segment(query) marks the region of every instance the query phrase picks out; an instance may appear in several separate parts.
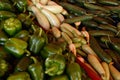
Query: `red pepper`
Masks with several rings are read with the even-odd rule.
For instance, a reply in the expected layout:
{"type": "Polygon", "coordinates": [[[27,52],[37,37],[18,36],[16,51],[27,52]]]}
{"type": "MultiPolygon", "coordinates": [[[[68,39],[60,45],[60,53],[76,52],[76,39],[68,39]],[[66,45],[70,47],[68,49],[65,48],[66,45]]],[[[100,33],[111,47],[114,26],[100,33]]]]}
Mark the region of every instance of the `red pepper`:
{"type": "Polygon", "coordinates": [[[89,77],[93,80],[102,80],[100,76],[96,73],[87,65],[83,62],[81,61],[81,57],[79,56],[76,57],[76,62],[84,69],[89,77]]]}

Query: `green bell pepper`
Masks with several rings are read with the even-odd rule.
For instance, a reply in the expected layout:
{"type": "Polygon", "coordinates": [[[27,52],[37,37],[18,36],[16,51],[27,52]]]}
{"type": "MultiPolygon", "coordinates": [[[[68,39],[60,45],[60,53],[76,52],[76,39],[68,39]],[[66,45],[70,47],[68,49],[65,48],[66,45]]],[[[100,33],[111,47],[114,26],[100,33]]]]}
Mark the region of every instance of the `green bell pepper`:
{"type": "Polygon", "coordinates": [[[28,41],[29,37],[29,31],[25,30],[21,30],[21,31],[14,35],[13,37],[23,39],[21,40],[28,41]]]}
{"type": "Polygon", "coordinates": [[[64,55],[65,59],[66,57],[67,63],[70,63],[75,62],[76,56],[71,52],[65,52],[64,55]]]}
{"type": "Polygon", "coordinates": [[[5,20],[3,24],[3,28],[6,33],[11,36],[12,36],[19,32],[22,28],[22,24],[19,19],[15,18],[9,18],[5,20]]]}
{"type": "Polygon", "coordinates": [[[0,58],[0,77],[3,77],[8,70],[8,64],[6,60],[0,58]]]}
{"type": "Polygon", "coordinates": [[[60,75],[64,72],[66,64],[66,61],[64,56],[59,54],[54,54],[46,58],[45,63],[45,74],[49,74],[47,75],[52,76],[60,75]]]}
{"type": "Polygon", "coordinates": [[[0,0],[1,2],[10,3],[11,3],[10,0],[0,0]]]}
{"type": "Polygon", "coordinates": [[[0,46],[0,59],[2,59],[9,60],[11,57],[9,53],[5,50],[3,46],[0,46]]]}
{"type": "Polygon", "coordinates": [[[49,43],[48,42],[48,37],[45,31],[39,26],[34,23],[32,23],[31,26],[30,30],[29,30],[31,34],[33,34],[43,37],[45,40],[45,44],[49,43]]]}
{"type": "Polygon", "coordinates": [[[18,38],[10,38],[5,42],[4,47],[6,50],[7,51],[17,58],[19,58],[23,56],[25,52],[28,45],[27,42],[24,41],[18,38]]]}
{"type": "Polygon", "coordinates": [[[23,71],[27,71],[29,65],[32,64],[32,61],[30,57],[28,56],[23,56],[17,63],[15,67],[15,70],[13,71],[18,72],[23,71]]]}
{"type": "Polygon", "coordinates": [[[31,14],[21,13],[20,13],[17,18],[22,22],[23,26],[27,29],[32,25],[33,20],[31,18],[31,14]]]}
{"type": "Polygon", "coordinates": [[[12,1],[15,5],[15,6],[19,12],[25,12],[27,8],[27,0],[12,0],[12,1]]]}
{"type": "Polygon", "coordinates": [[[69,77],[69,80],[81,80],[82,73],[81,68],[78,63],[74,62],[72,63],[68,63],[68,65],[66,67],[66,72],[69,77]]]}
{"type": "Polygon", "coordinates": [[[4,44],[8,39],[8,37],[4,31],[0,30],[0,45],[4,45],[4,44]]]}
{"type": "Polygon", "coordinates": [[[16,14],[12,12],[8,11],[3,11],[5,10],[1,11],[0,12],[0,21],[13,17],[15,18],[16,16],[16,14]]]}
{"type": "Polygon", "coordinates": [[[34,63],[33,62],[30,66],[29,64],[28,70],[31,76],[32,80],[44,80],[44,72],[43,67],[41,62],[37,60],[37,58],[32,56],[31,58],[33,59],[34,63]]]}
{"type": "Polygon", "coordinates": [[[30,75],[26,72],[17,72],[15,73],[14,73],[8,76],[7,80],[31,80],[30,75]]]}
{"type": "Polygon", "coordinates": [[[33,59],[34,63],[33,62],[30,66],[29,64],[28,70],[32,78],[32,80],[44,80],[44,75],[43,64],[39,61],[38,60],[36,57],[31,56],[31,59],[33,59]]]}
{"type": "Polygon", "coordinates": [[[14,11],[14,9],[10,3],[5,3],[7,2],[0,1],[0,12],[1,10],[10,11],[14,11]]]}
{"type": "Polygon", "coordinates": [[[63,75],[54,76],[50,77],[50,80],[69,80],[68,76],[65,74],[61,74],[63,75]]]}
{"type": "MultiPolygon", "coordinates": [[[[54,54],[62,54],[63,50],[63,47],[59,46],[57,45],[59,44],[53,43],[51,43],[53,42],[46,44],[40,52],[40,56],[41,55],[43,59],[45,59],[50,56],[54,54]]],[[[61,45],[62,45],[62,44],[61,43],[61,45]]]]}
{"type": "Polygon", "coordinates": [[[37,33],[37,30],[34,34],[30,36],[29,43],[29,50],[34,54],[38,54],[45,44],[45,38],[43,37],[41,37],[42,31],[43,31],[41,27],[37,33]]]}
{"type": "Polygon", "coordinates": [[[37,35],[33,35],[30,37],[29,44],[29,48],[32,53],[37,54],[38,54],[43,46],[44,46],[45,40],[44,38],[36,36],[37,35]]]}

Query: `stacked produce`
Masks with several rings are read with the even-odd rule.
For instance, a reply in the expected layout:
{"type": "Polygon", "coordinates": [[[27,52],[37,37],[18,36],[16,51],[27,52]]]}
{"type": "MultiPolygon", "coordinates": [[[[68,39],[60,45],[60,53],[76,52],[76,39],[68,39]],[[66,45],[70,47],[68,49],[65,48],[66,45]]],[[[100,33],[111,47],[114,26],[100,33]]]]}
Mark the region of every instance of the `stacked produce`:
{"type": "Polygon", "coordinates": [[[119,38],[120,16],[119,14],[120,10],[119,5],[120,1],[114,0],[1,0],[0,3],[0,61],[0,80],[19,80],[17,79],[24,80],[119,80],[120,78],[120,55],[119,38]]]}

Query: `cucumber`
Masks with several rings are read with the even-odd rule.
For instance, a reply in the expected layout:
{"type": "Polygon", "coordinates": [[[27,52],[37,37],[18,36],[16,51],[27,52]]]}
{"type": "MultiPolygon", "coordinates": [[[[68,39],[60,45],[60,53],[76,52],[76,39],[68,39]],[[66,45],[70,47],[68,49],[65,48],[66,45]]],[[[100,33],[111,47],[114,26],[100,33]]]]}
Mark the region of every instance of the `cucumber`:
{"type": "Polygon", "coordinates": [[[74,5],[69,3],[63,2],[58,3],[65,9],[69,12],[72,13],[76,14],[75,13],[78,15],[81,15],[86,14],[86,10],[85,10],[82,8],[76,5],[74,5]]]}
{"type": "Polygon", "coordinates": [[[120,55],[120,39],[118,38],[110,37],[106,38],[108,37],[101,37],[100,41],[104,43],[107,43],[110,49],[114,50],[115,51],[120,55]]]}
{"type": "Polygon", "coordinates": [[[92,36],[98,37],[103,36],[109,36],[114,37],[115,35],[115,33],[111,31],[105,30],[91,30],[87,32],[92,36]]]}
{"type": "Polygon", "coordinates": [[[103,5],[112,6],[118,6],[120,4],[116,1],[118,0],[98,0],[98,4],[99,3],[103,5]]]}
{"type": "Polygon", "coordinates": [[[107,8],[113,13],[118,13],[119,15],[120,11],[120,5],[118,6],[106,6],[106,8],[107,8]]]}
{"type": "Polygon", "coordinates": [[[112,43],[116,42],[114,43],[120,43],[120,38],[116,37],[112,37],[102,36],[100,39],[101,42],[103,43],[107,43],[114,42],[112,43]]]}
{"type": "Polygon", "coordinates": [[[81,23],[85,26],[87,27],[85,28],[98,28],[98,23],[92,20],[87,20],[89,21],[84,21],[81,23]]]}
{"type": "Polygon", "coordinates": [[[98,28],[104,30],[108,30],[112,32],[117,33],[118,32],[117,29],[114,25],[108,24],[100,24],[98,28]]]}
{"type": "Polygon", "coordinates": [[[86,0],[86,3],[90,3],[95,4],[98,2],[95,0],[86,0]]]}
{"type": "Polygon", "coordinates": [[[98,2],[95,0],[75,0],[76,4],[82,7],[84,6],[84,3],[89,3],[96,4],[98,2]]]}
{"type": "Polygon", "coordinates": [[[110,12],[107,8],[97,5],[88,3],[84,3],[84,7],[91,10],[99,10],[107,13],[111,13],[110,12]]]}
{"type": "MultiPolygon", "coordinates": [[[[114,24],[114,20],[106,15],[104,16],[99,16],[99,15],[95,17],[94,16],[93,20],[100,24],[114,24]]],[[[101,14],[100,12],[99,14],[101,14]]]]}
{"type": "Polygon", "coordinates": [[[105,52],[110,55],[110,56],[112,59],[114,63],[113,65],[120,71],[120,56],[114,51],[110,49],[105,49],[105,52]]]}
{"type": "Polygon", "coordinates": [[[78,21],[82,22],[93,19],[93,15],[83,15],[81,16],[70,18],[65,19],[64,22],[67,23],[71,24],[76,22],[80,22],[78,21]]]}
{"type": "Polygon", "coordinates": [[[101,60],[106,62],[109,63],[113,60],[112,59],[101,47],[98,43],[96,39],[92,36],[91,37],[90,42],[90,46],[95,52],[101,60]]]}
{"type": "Polygon", "coordinates": [[[85,2],[87,1],[85,0],[75,0],[76,4],[77,4],[82,7],[83,7],[85,2]]]}
{"type": "Polygon", "coordinates": [[[104,11],[96,10],[92,10],[86,9],[87,13],[96,15],[96,16],[105,18],[110,16],[110,14],[108,13],[102,12],[104,11]]]}
{"type": "Polygon", "coordinates": [[[114,42],[110,42],[109,47],[115,51],[120,55],[120,43],[114,42]]]}
{"type": "Polygon", "coordinates": [[[94,17],[93,20],[100,24],[108,24],[108,21],[104,18],[97,16],[98,17],[94,17]]]}

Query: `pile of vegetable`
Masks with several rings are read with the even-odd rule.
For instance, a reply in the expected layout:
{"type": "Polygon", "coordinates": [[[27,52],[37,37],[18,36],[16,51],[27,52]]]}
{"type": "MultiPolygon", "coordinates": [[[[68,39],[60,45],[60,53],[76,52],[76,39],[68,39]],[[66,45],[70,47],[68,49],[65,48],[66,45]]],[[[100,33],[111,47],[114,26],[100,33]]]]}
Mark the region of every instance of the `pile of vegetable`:
{"type": "Polygon", "coordinates": [[[120,1],[116,0],[0,0],[0,80],[19,80],[17,79],[24,80],[119,80],[120,78],[120,38],[119,40],[120,34],[120,1]]]}

